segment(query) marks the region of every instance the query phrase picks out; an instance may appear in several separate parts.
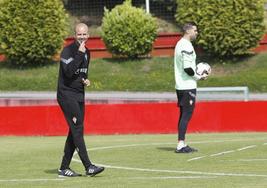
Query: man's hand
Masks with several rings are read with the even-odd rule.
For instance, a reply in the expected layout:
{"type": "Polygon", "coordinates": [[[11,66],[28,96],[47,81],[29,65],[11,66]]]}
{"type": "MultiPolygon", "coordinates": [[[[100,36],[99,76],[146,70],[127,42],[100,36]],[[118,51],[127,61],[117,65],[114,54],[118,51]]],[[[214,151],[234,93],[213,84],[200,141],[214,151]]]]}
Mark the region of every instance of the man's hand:
{"type": "Polygon", "coordinates": [[[86,41],[84,41],[82,42],[81,43],[79,47],[79,51],[83,52],[84,54],[86,51],[85,45],[86,41]]]}
{"type": "Polygon", "coordinates": [[[90,86],[90,81],[87,79],[82,78],[82,83],[86,86],[90,86]]]}
{"type": "Polygon", "coordinates": [[[209,75],[205,73],[206,74],[201,75],[201,79],[199,80],[206,80],[207,79],[209,75]]]}

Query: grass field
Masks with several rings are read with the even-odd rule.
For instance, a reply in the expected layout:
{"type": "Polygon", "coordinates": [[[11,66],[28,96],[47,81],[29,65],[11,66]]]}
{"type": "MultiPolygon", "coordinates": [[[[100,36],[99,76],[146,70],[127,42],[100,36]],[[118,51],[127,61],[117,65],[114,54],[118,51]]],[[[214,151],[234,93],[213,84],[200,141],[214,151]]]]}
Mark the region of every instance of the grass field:
{"type": "MultiPolygon", "coordinates": [[[[178,154],[174,153],[176,135],[171,134],[165,135],[130,135],[86,136],[86,142],[92,162],[106,166],[106,170],[101,174],[95,177],[63,178],[58,178],[56,172],[60,162],[64,143],[66,137],[0,137],[0,187],[14,187],[18,188],[25,187],[50,187],[106,187],[117,188],[150,187],[217,188],[267,188],[267,141],[266,133],[231,133],[227,134],[189,134],[187,139],[190,145],[199,149],[199,152],[191,154],[178,154]]],[[[71,167],[80,173],[84,171],[77,155],[75,155],[71,167]]]]}
{"type": "MultiPolygon", "coordinates": [[[[108,59],[95,59],[91,61],[89,77],[91,81],[91,86],[86,89],[89,91],[152,91],[157,92],[174,91],[173,57],[160,58],[157,57],[153,58],[147,58],[136,60],[108,59]]],[[[215,60],[205,61],[210,63],[212,67],[212,73],[208,79],[204,81],[199,81],[198,84],[201,87],[207,87],[238,86],[248,86],[251,92],[267,92],[267,53],[264,53],[249,57],[236,62],[230,61],[218,63],[215,60]]],[[[7,63],[0,63],[0,79],[1,77],[0,88],[1,91],[55,91],[57,87],[58,64],[56,63],[40,67],[30,67],[21,69],[9,66],[7,63]]]]}

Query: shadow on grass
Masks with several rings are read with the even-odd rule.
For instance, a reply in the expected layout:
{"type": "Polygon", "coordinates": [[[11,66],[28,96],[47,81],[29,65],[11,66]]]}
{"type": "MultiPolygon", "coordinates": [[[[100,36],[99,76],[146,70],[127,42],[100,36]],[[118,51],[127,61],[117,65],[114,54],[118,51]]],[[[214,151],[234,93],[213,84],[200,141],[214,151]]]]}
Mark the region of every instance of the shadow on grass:
{"type": "Polygon", "coordinates": [[[58,169],[47,169],[49,170],[44,170],[45,173],[50,174],[58,174],[58,169]]]}
{"type": "Polygon", "coordinates": [[[171,147],[157,147],[158,150],[169,151],[170,152],[174,152],[175,150],[175,148],[171,147]]]}
{"type": "MultiPolygon", "coordinates": [[[[47,169],[49,170],[45,170],[43,171],[47,174],[54,174],[58,175],[58,169],[47,169]]],[[[93,177],[95,178],[99,178],[104,177],[102,175],[103,171],[101,174],[97,174],[97,175],[93,177]]],[[[80,176],[78,177],[90,177],[88,176],[84,174],[83,174],[80,176]]]]}

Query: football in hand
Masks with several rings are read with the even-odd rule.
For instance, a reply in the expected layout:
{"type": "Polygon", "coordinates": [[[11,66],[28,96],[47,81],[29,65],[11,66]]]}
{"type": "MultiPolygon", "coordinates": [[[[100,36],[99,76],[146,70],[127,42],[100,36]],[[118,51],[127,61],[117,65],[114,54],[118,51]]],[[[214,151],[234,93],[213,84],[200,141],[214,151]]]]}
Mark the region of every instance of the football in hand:
{"type": "Polygon", "coordinates": [[[197,64],[196,69],[196,73],[201,76],[206,75],[204,74],[208,75],[211,74],[211,68],[209,64],[204,62],[201,62],[197,64]]]}

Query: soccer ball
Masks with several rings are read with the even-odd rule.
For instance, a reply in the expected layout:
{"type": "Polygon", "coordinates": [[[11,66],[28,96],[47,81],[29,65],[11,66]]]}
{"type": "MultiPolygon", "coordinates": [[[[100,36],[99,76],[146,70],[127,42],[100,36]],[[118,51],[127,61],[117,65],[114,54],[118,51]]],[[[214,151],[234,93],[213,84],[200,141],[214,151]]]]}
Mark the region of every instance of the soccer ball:
{"type": "Polygon", "coordinates": [[[205,75],[209,75],[211,72],[211,68],[209,64],[204,62],[201,62],[197,64],[196,69],[196,73],[201,76],[207,74],[205,75]]]}

